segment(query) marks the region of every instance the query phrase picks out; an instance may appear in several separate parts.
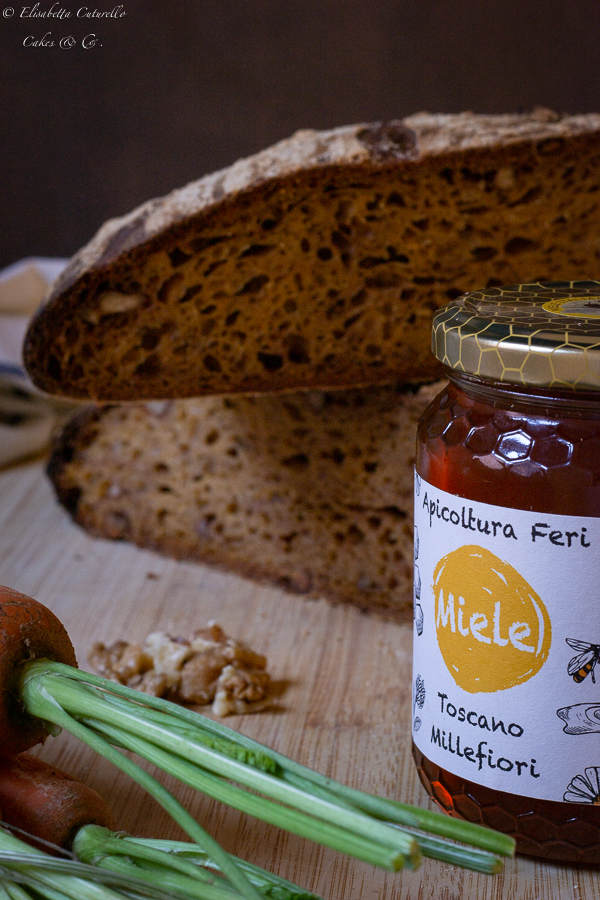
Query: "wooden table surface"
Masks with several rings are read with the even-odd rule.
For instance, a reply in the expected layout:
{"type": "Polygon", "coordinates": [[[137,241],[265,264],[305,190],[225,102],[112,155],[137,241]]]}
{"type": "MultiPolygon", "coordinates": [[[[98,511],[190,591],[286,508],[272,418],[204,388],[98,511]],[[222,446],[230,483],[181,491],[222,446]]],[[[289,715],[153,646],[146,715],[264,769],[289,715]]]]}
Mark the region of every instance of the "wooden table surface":
{"type": "MultiPolygon", "coordinates": [[[[8,467],[0,472],[0,582],[37,597],[57,614],[69,631],[83,669],[92,641],[141,640],[154,629],[186,634],[214,619],[229,633],[268,657],[269,669],[277,687],[276,709],[227,719],[227,724],[322,772],[360,788],[421,805],[429,803],[416,777],[410,754],[411,627],[391,624],[349,608],[299,598],[197,565],[180,563],[122,544],[92,539],[75,526],[56,502],[43,470],[43,460],[8,467]]],[[[327,900],[476,900],[589,900],[600,897],[600,871],[547,864],[522,857],[507,862],[503,874],[493,877],[476,875],[428,860],[416,871],[390,875],[290,835],[206,799],[168,779],[164,781],[225,848],[313,890],[327,900]]],[[[184,838],[180,831],[142,790],[68,735],[47,740],[39,755],[87,781],[108,799],[120,829],[150,837],[184,838]]]]}

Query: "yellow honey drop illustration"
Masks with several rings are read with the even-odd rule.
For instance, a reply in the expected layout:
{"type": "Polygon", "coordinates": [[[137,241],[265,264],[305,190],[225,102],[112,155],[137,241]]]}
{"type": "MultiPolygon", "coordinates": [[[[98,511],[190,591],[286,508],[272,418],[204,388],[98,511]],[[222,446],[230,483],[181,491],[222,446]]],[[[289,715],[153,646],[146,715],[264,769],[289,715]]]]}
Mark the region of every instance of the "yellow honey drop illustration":
{"type": "Polygon", "coordinates": [[[449,553],[438,562],[434,572],[435,620],[438,643],[446,665],[458,686],[471,693],[500,691],[525,682],[539,671],[547,659],[551,641],[551,625],[549,616],[541,599],[515,568],[489,551],[476,545],[467,545],[449,553]]]}

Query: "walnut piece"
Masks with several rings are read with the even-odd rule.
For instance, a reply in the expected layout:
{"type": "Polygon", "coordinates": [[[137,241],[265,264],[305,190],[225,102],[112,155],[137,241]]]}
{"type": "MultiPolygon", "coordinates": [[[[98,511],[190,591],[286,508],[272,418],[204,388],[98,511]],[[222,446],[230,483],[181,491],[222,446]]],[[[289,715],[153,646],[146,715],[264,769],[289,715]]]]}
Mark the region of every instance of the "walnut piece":
{"type": "Polygon", "coordinates": [[[231,714],[240,714],[264,708],[270,684],[266,658],[227,635],[217,623],[210,621],[205,628],[197,630],[191,639],[175,637],[159,631],[148,635],[142,644],[119,640],[108,646],[100,642],[94,643],[88,656],[88,662],[102,676],[156,697],[164,697],[183,704],[203,705],[212,704],[212,712],[221,717],[231,714]]]}
{"type": "Polygon", "coordinates": [[[240,668],[230,664],[223,669],[216,686],[216,692],[212,708],[216,715],[223,717],[232,713],[242,713],[248,708],[249,704],[257,704],[264,698],[269,682],[269,675],[263,669],[253,668],[240,668]]]}

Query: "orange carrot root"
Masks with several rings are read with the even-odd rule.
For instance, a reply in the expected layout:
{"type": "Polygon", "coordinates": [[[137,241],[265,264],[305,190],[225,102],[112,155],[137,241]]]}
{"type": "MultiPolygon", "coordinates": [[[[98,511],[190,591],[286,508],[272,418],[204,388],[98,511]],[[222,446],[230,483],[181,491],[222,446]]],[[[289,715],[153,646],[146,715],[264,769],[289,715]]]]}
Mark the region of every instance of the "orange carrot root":
{"type": "Polygon", "coordinates": [[[7,760],[43,741],[47,735],[44,724],[25,712],[18,698],[19,664],[24,661],[39,658],[47,658],[76,667],[77,663],[74,650],[65,628],[53,613],[36,600],[8,587],[0,586],[0,760],[7,760]]]}
{"type": "Polygon", "coordinates": [[[23,753],[11,761],[0,765],[0,808],[5,822],[27,832],[35,837],[69,849],[78,830],[86,824],[97,824],[113,829],[114,825],[112,814],[102,797],[96,791],[57,768],[27,753],[23,753]]]}

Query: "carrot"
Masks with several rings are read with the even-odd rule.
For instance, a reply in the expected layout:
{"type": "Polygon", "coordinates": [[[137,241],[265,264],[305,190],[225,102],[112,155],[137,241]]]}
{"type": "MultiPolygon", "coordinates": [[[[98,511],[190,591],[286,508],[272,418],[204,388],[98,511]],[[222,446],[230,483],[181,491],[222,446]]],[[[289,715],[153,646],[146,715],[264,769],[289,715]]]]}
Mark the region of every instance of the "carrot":
{"type": "Polygon", "coordinates": [[[27,753],[22,753],[13,760],[0,764],[0,805],[5,823],[16,827],[46,842],[69,849],[78,830],[86,824],[95,824],[110,828],[114,827],[112,814],[102,797],[93,789],[59,769],[27,753]]]}
{"type": "Polygon", "coordinates": [[[43,722],[28,714],[19,698],[18,683],[21,662],[45,657],[77,667],[75,653],[68,635],[62,624],[52,612],[35,600],[8,587],[0,586],[0,759],[10,759],[43,741],[49,734],[43,722]]]}

